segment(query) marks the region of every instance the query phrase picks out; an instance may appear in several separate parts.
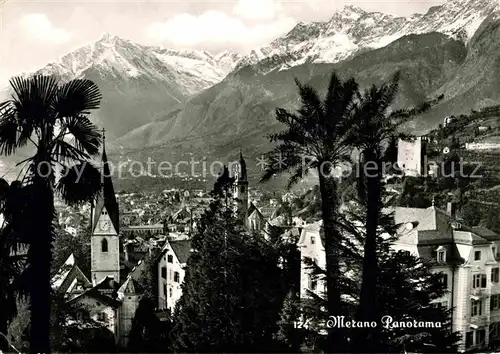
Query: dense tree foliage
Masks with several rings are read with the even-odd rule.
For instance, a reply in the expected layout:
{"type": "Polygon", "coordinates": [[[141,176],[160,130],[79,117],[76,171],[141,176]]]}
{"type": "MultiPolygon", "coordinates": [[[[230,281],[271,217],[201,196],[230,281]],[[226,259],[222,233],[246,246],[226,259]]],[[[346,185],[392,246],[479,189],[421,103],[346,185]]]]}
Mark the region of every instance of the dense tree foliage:
{"type": "Polygon", "coordinates": [[[280,278],[281,272],[278,266],[279,255],[274,248],[259,237],[246,232],[230,208],[226,208],[224,198],[214,200],[207,212],[202,218],[200,226],[192,239],[192,251],[188,260],[185,278],[182,286],[183,294],[176,306],[173,318],[174,327],[172,335],[173,350],[184,352],[265,352],[272,351],[280,311],[284,295],[280,278]]]}
{"type": "Polygon", "coordinates": [[[34,155],[22,161],[27,168],[22,180],[24,184],[32,187],[25,209],[37,210],[27,219],[32,228],[36,228],[36,232],[24,234],[30,245],[28,253],[30,281],[26,283],[29,287],[32,310],[30,352],[37,353],[50,353],[50,323],[51,301],[50,271],[53,257],[52,249],[55,232],[55,219],[54,194],[56,190],[67,203],[74,204],[91,201],[100,190],[100,172],[89,163],[90,159],[99,152],[101,135],[88,116],[91,111],[99,108],[101,97],[99,89],[91,80],[72,80],[61,85],[54,77],[38,75],[31,77],[18,77],[11,79],[10,83],[13,93],[12,98],[0,104],[0,154],[11,155],[30,143],[35,151],[34,155]],[[61,170],[61,178],[56,181],[56,169],[61,170]]]}
{"type": "Polygon", "coordinates": [[[169,318],[163,321],[159,319],[155,312],[155,305],[154,300],[147,296],[143,296],[140,301],[134,317],[129,335],[129,341],[127,347],[127,352],[136,353],[164,353],[168,352],[170,345],[169,337],[171,329],[171,322],[169,318]]]}

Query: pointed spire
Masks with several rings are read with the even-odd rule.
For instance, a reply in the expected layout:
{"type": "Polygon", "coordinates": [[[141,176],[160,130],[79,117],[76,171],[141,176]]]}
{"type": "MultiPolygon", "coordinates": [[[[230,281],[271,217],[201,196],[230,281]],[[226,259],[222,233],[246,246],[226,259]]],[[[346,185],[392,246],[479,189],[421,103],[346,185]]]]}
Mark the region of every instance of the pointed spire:
{"type": "Polygon", "coordinates": [[[96,207],[94,211],[93,226],[94,231],[103,209],[105,207],[110,217],[116,232],[119,232],[119,211],[111,176],[111,172],[105,148],[105,130],[103,127],[102,132],[103,142],[102,161],[101,192],[98,198],[97,197],[96,207]]]}
{"type": "Polygon", "coordinates": [[[239,160],[240,168],[239,181],[247,181],[247,172],[245,159],[244,159],[242,154],[242,150],[240,147],[240,162],[239,160]]]}

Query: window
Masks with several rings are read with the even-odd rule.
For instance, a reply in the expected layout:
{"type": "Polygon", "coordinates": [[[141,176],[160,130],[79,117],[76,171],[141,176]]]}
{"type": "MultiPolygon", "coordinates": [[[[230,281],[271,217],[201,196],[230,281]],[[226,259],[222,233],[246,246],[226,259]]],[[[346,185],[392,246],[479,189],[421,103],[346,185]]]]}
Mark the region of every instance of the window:
{"type": "Polygon", "coordinates": [[[317,282],[316,278],[309,274],[308,279],[309,283],[308,286],[310,290],[315,291],[317,287],[317,282]]]}
{"type": "Polygon", "coordinates": [[[490,299],[490,310],[495,310],[500,309],[500,294],[494,294],[496,295],[492,295],[490,299]]]}
{"type": "Polygon", "coordinates": [[[180,277],[179,272],[174,272],[174,282],[180,283],[178,282],[180,282],[180,277]]]}
{"type": "Polygon", "coordinates": [[[465,338],[465,345],[467,349],[473,345],[473,336],[474,332],[470,331],[471,332],[467,332],[465,338]]]}
{"type": "Polygon", "coordinates": [[[476,345],[484,345],[485,339],[485,329],[481,329],[481,330],[476,331],[476,345]]]}
{"type": "Polygon", "coordinates": [[[102,313],[98,313],[98,321],[99,321],[103,322],[107,320],[107,317],[105,313],[101,312],[102,313]]]}
{"type": "Polygon", "coordinates": [[[473,288],[486,288],[487,284],[486,274],[474,274],[473,277],[473,288]]]}
{"type": "Polygon", "coordinates": [[[443,250],[439,250],[437,253],[437,262],[440,263],[444,263],[445,261],[445,251],[443,250]]]}
{"type": "Polygon", "coordinates": [[[88,312],[82,309],[78,309],[76,315],[77,315],[77,319],[81,321],[83,320],[88,319],[89,315],[88,312]]]}
{"type": "Polygon", "coordinates": [[[165,299],[167,296],[167,287],[164,283],[163,288],[163,293],[165,299]]]}
{"type": "Polygon", "coordinates": [[[169,297],[172,297],[173,295],[173,291],[171,287],[169,290],[169,297]]]}
{"type": "Polygon", "coordinates": [[[101,251],[104,253],[108,252],[108,243],[107,239],[103,239],[101,242],[101,251]]]}
{"type": "Polygon", "coordinates": [[[493,246],[492,248],[492,252],[495,259],[497,255],[497,250],[496,246],[493,246]]]}
{"type": "Polygon", "coordinates": [[[448,307],[448,303],[447,301],[443,301],[443,302],[432,303],[431,306],[431,307],[439,309],[444,308],[442,309],[447,309],[448,307]]]}
{"type": "Polygon", "coordinates": [[[167,277],[167,269],[166,267],[162,267],[161,270],[161,277],[164,279],[168,278],[167,277]]]}
{"type": "Polygon", "coordinates": [[[478,316],[482,315],[482,300],[472,300],[471,307],[471,316],[478,316]]]}
{"type": "Polygon", "coordinates": [[[446,285],[447,288],[448,285],[448,275],[446,273],[442,273],[441,276],[441,283],[446,285]]]}
{"type": "Polygon", "coordinates": [[[173,263],[173,257],[170,253],[167,257],[167,262],[169,263],[173,263]]]}
{"type": "Polygon", "coordinates": [[[491,281],[494,282],[499,282],[499,269],[497,266],[496,268],[492,268],[491,277],[491,281]]]}
{"type": "Polygon", "coordinates": [[[311,244],[315,244],[315,237],[313,236],[311,236],[311,240],[310,238],[311,242],[311,244]]]}
{"type": "Polygon", "coordinates": [[[474,261],[478,261],[481,260],[481,251],[475,251],[474,256],[474,261]]]}

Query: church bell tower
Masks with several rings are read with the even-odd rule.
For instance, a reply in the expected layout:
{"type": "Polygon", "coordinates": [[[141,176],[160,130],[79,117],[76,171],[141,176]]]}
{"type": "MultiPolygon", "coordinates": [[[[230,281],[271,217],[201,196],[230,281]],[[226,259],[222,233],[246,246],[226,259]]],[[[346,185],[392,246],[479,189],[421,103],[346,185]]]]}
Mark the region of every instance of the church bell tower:
{"type": "Polygon", "coordinates": [[[233,194],[236,205],[236,209],[238,214],[242,220],[245,225],[247,221],[248,205],[248,197],[249,193],[248,188],[248,179],[247,174],[246,163],[240,149],[240,154],[239,163],[237,171],[235,175],[235,180],[233,186],[233,194]]]}
{"type": "Polygon", "coordinates": [[[104,128],[103,130],[103,144],[102,163],[101,192],[95,203],[95,208],[91,214],[92,235],[91,236],[91,263],[92,283],[95,285],[108,276],[113,277],[115,281],[119,283],[120,271],[119,227],[119,213],[118,204],[115,195],[105,148],[104,128]]]}

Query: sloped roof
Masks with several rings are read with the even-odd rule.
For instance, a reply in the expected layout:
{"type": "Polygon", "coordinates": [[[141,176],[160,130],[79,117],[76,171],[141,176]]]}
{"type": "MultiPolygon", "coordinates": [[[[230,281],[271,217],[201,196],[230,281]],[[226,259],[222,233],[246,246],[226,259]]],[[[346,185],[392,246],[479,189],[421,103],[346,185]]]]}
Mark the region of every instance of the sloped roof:
{"type": "Polygon", "coordinates": [[[103,172],[101,193],[97,199],[93,217],[93,231],[96,227],[100,216],[103,209],[105,208],[117,233],[119,232],[119,210],[118,205],[115,194],[111,176],[110,169],[105,149],[103,145],[102,164],[103,164],[102,171],[103,172]]]}
{"type": "Polygon", "coordinates": [[[269,219],[273,218],[277,210],[277,207],[263,207],[259,209],[261,213],[265,218],[269,219]]]}
{"type": "Polygon", "coordinates": [[[90,281],[76,264],[73,253],[71,254],[55,276],[52,278],[51,283],[53,289],[62,293],[67,292],[70,287],[75,279],[80,282],[84,288],[88,288],[92,287],[92,283],[90,281]]]}
{"type": "Polygon", "coordinates": [[[435,207],[423,208],[418,208],[396,207],[394,213],[395,223],[398,224],[413,221],[418,221],[417,230],[421,231],[432,230],[443,230],[443,226],[445,229],[451,220],[454,220],[444,211],[435,207]]]}
{"type": "Polygon", "coordinates": [[[264,217],[263,215],[257,206],[252,202],[251,202],[246,215],[251,216],[255,211],[259,217],[259,218],[264,219],[264,217]]]}
{"type": "MultiPolygon", "coordinates": [[[[441,246],[446,250],[446,263],[450,265],[455,265],[462,264],[466,261],[461,257],[456,244],[452,243],[448,243],[441,246]]],[[[417,245],[418,252],[420,257],[425,260],[431,262],[436,262],[436,257],[437,245],[417,245]]]]}
{"type": "Polygon", "coordinates": [[[179,240],[169,241],[169,243],[173,251],[181,264],[185,264],[186,263],[190,253],[191,249],[191,241],[189,240],[183,239],[185,240],[179,240]]]}
{"type": "Polygon", "coordinates": [[[184,218],[182,219],[189,218],[191,214],[190,210],[186,206],[182,206],[181,208],[172,215],[172,219],[173,221],[177,221],[177,219],[184,213],[188,215],[184,218]]]}
{"type": "Polygon", "coordinates": [[[51,280],[52,287],[55,289],[59,289],[62,284],[64,281],[68,276],[75,263],[74,255],[72,254],[71,254],[56,274],[51,280]]]}
{"type": "Polygon", "coordinates": [[[500,235],[493,231],[483,227],[472,227],[471,229],[473,233],[481,237],[490,241],[500,240],[500,235]]]}
{"type": "Polygon", "coordinates": [[[137,295],[141,294],[144,290],[140,285],[138,281],[142,274],[145,269],[145,262],[141,259],[133,268],[128,275],[125,281],[118,290],[118,298],[121,299],[125,295],[137,295]]]}
{"type": "MultiPolygon", "coordinates": [[[[417,231],[417,247],[420,257],[428,261],[436,261],[436,251],[438,246],[442,246],[446,251],[446,264],[461,264],[465,262],[458,250],[453,228],[451,224],[455,221],[451,215],[440,209],[433,206],[428,208],[408,208],[396,207],[394,214],[396,224],[412,223],[417,231]]],[[[485,240],[476,235],[470,234],[471,243],[484,241],[485,240]]]]}
{"type": "Polygon", "coordinates": [[[108,276],[104,278],[97,284],[93,287],[85,291],[81,294],[70,300],[70,302],[74,302],[86,296],[94,298],[108,305],[116,308],[121,304],[118,300],[118,293],[119,285],[113,278],[108,276]]]}

